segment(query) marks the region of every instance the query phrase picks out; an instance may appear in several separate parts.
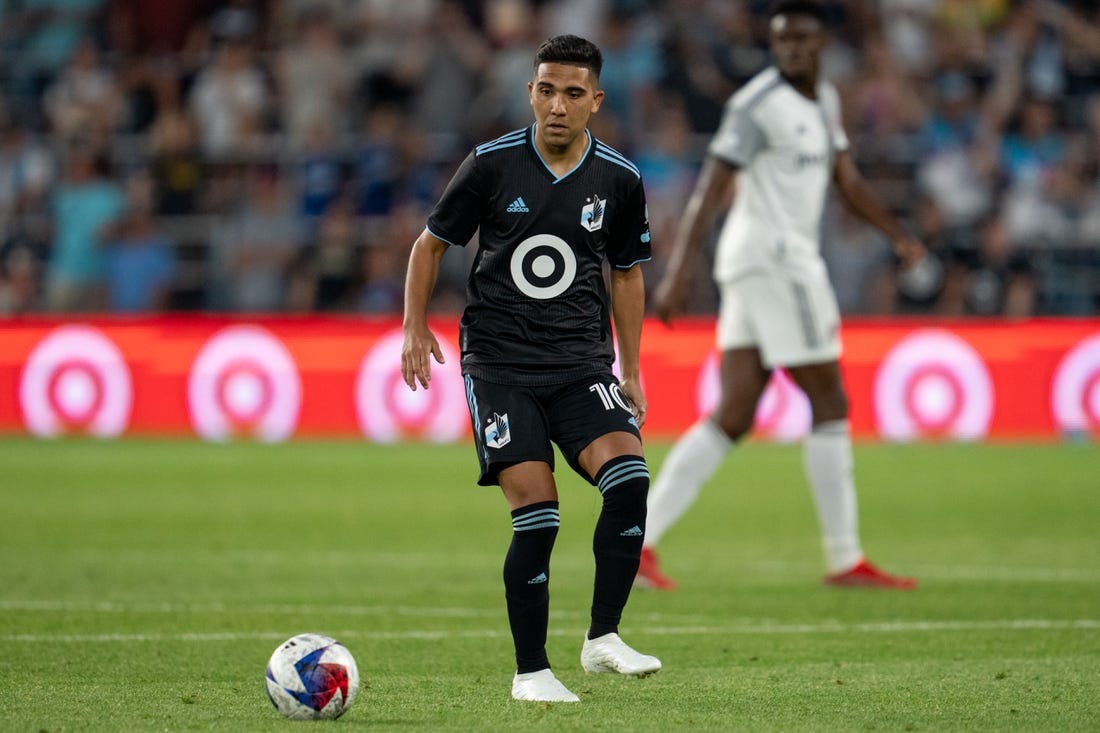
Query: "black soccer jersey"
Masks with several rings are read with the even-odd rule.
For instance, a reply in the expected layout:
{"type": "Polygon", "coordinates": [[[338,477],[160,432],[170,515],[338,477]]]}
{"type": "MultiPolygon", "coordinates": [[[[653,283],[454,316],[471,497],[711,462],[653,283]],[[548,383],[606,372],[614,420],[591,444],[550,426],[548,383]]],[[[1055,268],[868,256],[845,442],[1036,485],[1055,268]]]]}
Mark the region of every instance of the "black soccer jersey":
{"type": "Polygon", "coordinates": [[[463,372],[487,381],[531,386],[563,383],[608,370],[614,361],[609,296],[602,271],[605,258],[612,267],[627,269],[652,257],[643,184],[638,169],[624,156],[587,133],[589,146],[578,166],[560,178],[546,165],[533,142],[534,125],[477,146],[461,165],[428,220],[428,232],[451,245],[465,245],[480,227],[479,246],[467,284],[467,301],[460,327],[463,372]]]}

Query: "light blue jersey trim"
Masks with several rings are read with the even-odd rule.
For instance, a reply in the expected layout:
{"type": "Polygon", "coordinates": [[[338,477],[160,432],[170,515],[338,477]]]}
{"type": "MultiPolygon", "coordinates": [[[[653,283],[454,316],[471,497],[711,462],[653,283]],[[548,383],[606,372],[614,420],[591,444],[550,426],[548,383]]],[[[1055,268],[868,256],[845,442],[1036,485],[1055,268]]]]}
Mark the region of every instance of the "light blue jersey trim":
{"type": "Polygon", "coordinates": [[[426,225],[425,230],[430,234],[440,240],[451,246],[459,246],[445,238],[440,236],[434,232],[428,227],[426,225]]]}
{"type": "Polygon", "coordinates": [[[479,145],[475,147],[475,155],[480,155],[490,151],[524,144],[526,140],[527,127],[519,130],[508,133],[494,140],[479,145]]]}
{"type": "Polygon", "coordinates": [[[646,258],[638,259],[626,265],[615,265],[616,269],[627,270],[640,263],[649,261],[653,260],[651,256],[646,258]]]}
{"type": "MultiPolygon", "coordinates": [[[[562,176],[557,176],[543,158],[536,145],[531,145],[539,159],[550,174],[555,176],[554,184],[558,183],[569,176],[579,168],[585,161],[592,146],[593,139],[587,128],[585,132],[587,140],[587,145],[584,152],[576,165],[562,176]]],[[[535,135],[535,125],[531,125],[532,137],[535,135]]]]}
{"type": "Polygon", "coordinates": [[[631,170],[640,177],[640,171],[628,158],[618,151],[611,147],[601,141],[597,140],[597,153],[601,152],[618,162],[631,170]]]}
{"type": "Polygon", "coordinates": [[[605,153],[602,148],[597,148],[595,154],[596,156],[625,168],[633,173],[636,177],[641,178],[639,170],[628,161],[622,158],[615,157],[605,153]]]}

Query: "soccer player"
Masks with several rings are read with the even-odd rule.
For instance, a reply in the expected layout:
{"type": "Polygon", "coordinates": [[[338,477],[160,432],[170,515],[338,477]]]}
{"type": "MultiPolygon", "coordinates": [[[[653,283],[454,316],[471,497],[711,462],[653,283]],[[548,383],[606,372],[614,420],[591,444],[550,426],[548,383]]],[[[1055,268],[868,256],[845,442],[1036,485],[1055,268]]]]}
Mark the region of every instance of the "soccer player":
{"type": "Polygon", "coordinates": [[[479,246],[468,281],[467,301],[460,323],[461,361],[480,469],[479,485],[499,485],[511,511],[512,539],[504,561],[503,579],[517,666],[511,693],[516,700],[575,702],[579,700],[552,673],[546,651],[551,553],[560,524],[552,442],[557,444],[570,467],[600,490],[603,506],[594,531],[595,576],[590,625],[583,643],[580,661],[584,670],[642,677],[661,669],[658,658],[636,652],[618,637],[618,625],[635,577],[644,535],[649,474],[639,434],[648,406],[639,381],[639,348],[644,308],[644,282],[639,264],[652,256],[645,198],[640,172],[629,160],[591,135],[586,126],[605,96],[598,86],[603,57],[597,46],[579,37],[567,35],[548,39],[537,49],[529,93],[535,124],[475,147],[448,184],[410,255],[406,283],[402,372],[411,390],[431,385],[430,358],[443,362],[439,344],[427,326],[427,307],[446,248],[465,245],[479,228],[479,246]],[[613,377],[612,320],[622,379],[613,377]],[[605,282],[604,261],[611,265],[605,282]]]}
{"type": "Polygon", "coordinates": [[[659,471],[649,498],[649,522],[637,584],[670,590],[676,583],[662,573],[654,547],[685,511],[736,443],[751,430],[756,407],[773,370],[782,366],[809,398],[813,426],[804,444],[804,463],[822,531],[828,585],[912,589],[916,581],[888,574],[865,560],[859,539],[847,400],[840,373],[839,309],[820,252],[819,229],[830,180],[852,210],[892,239],[896,253],[905,264],[919,260],[925,250],[880,203],[854,165],[840,119],[838,94],[833,85],[819,78],[819,58],[826,41],[824,8],[811,0],[781,0],[770,14],[770,44],[775,62],[731,96],[676,235],[669,267],[654,294],[655,313],[667,323],[682,310],[691,286],[692,261],[731,195],[734,201],[721,230],[713,271],[721,292],[716,341],[721,352],[720,373],[721,396],[715,411],[681,436],[659,471]]]}

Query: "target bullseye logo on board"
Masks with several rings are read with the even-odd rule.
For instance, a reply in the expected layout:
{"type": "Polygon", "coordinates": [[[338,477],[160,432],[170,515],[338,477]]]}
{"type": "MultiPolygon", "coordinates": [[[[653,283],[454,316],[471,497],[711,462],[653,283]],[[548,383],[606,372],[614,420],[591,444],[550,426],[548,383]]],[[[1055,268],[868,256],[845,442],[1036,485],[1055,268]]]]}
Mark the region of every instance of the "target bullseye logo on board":
{"type": "Polygon", "coordinates": [[[520,291],[531,298],[542,300],[554,298],[565,292],[574,281],[577,268],[577,262],[574,252],[564,240],[556,236],[548,234],[540,234],[528,238],[519,244],[513,253],[510,262],[510,267],[513,280],[520,291]]]}
{"type": "Polygon", "coordinates": [[[111,339],[94,327],[81,325],[66,325],[53,330],[36,346],[28,358],[19,384],[19,398],[28,432],[40,437],[52,437],[71,432],[84,433],[100,437],[114,437],[123,433],[129,425],[133,400],[132,377],[123,355],[111,339]]]}
{"type": "Polygon", "coordinates": [[[392,442],[406,438],[426,440],[433,442],[449,442],[462,438],[470,428],[464,381],[461,374],[459,352],[445,339],[438,339],[446,363],[438,365],[432,357],[430,389],[424,389],[418,384],[415,393],[406,385],[401,373],[402,329],[396,329],[381,337],[362,359],[355,381],[355,408],[360,430],[365,437],[375,442],[392,442]]]}
{"type": "MultiPolygon", "coordinates": [[[[809,400],[782,369],[775,369],[758,403],[754,418],[754,434],[780,442],[793,442],[801,439],[808,434],[813,420],[809,400]]],[[[719,371],[720,354],[712,351],[704,363],[697,381],[696,396],[697,409],[700,415],[707,415],[717,406],[721,392],[719,371]]]]}
{"type": "Polygon", "coordinates": [[[296,363],[284,344],[268,330],[256,325],[233,325],[218,331],[205,343],[193,363],[188,377],[188,404],[193,428],[205,440],[222,441],[237,437],[251,437],[266,442],[279,442],[290,438],[296,429],[301,405],[301,381],[296,363]]]}
{"type": "Polygon", "coordinates": [[[1100,432],[1100,334],[1095,334],[1084,339],[1065,355],[1056,369],[1051,390],[1051,407],[1055,423],[1060,432],[1067,435],[1095,432],[1100,432]]]}
{"type": "Polygon", "coordinates": [[[908,335],[892,347],[879,366],[874,379],[874,413],[880,436],[892,440],[904,441],[924,437],[948,437],[965,440],[980,439],[988,433],[993,410],[994,392],[987,366],[977,351],[959,336],[943,330],[921,330],[908,335]]]}

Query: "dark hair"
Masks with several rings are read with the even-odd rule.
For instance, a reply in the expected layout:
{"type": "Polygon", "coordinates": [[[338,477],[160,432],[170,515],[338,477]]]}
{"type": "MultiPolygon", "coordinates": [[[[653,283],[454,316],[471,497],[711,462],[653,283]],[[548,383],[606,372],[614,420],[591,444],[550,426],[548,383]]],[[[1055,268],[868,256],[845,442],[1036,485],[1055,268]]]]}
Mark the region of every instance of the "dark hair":
{"type": "Polygon", "coordinates": [[[769,19],[780,15],[801,14],[815,18],[823,24],[828,21],[828,13],[823,3],[815,0],[778,0],[772,4],[769,19]]]}
{"type": "Polygon", "coordinates": [[[545,40],[536,51],[534,64],[535,70],[541,63],[560,63],[574,65],[588,68],[597,79],[602,71],[602,54],[600,50],[594,43],[574,35],[560,35],[545,40]]]}

